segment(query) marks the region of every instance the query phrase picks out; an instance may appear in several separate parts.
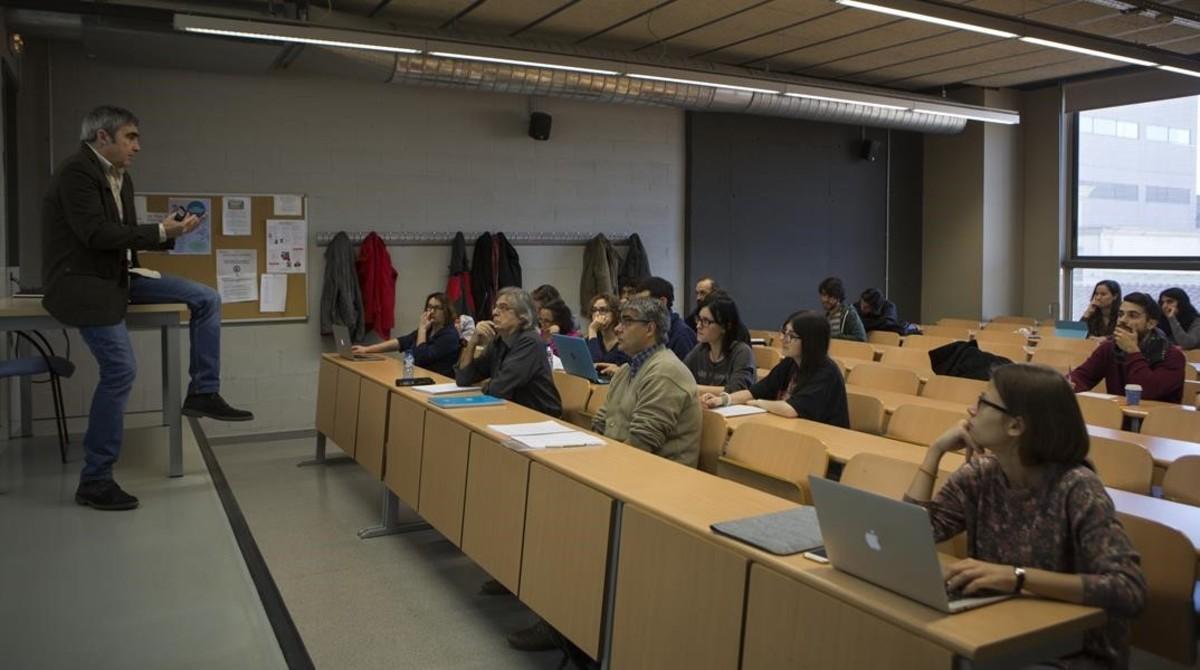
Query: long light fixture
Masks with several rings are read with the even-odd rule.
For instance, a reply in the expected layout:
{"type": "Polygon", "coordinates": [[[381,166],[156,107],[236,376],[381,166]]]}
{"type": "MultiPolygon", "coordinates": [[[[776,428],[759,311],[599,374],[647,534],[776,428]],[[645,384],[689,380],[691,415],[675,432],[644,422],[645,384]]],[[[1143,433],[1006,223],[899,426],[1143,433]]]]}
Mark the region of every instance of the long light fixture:
{"type": "Polygon", "coordinates": [[[908,110],[911,108],[905,106],[872,102],[827,96],[803,93],[785,92],[783,95],[790,97],[823,101],[876,108],[895,110],[908,110]]]}
{"type": "Polygon", "coordinates": [[[1159,65],[1158,68],[1168,72],[1195,77],[1200,77],[1200,72],[1167,65],[1159,65]]]}
{"type": "Polygon", "coordinates": [[[704,87],[770,94],[780,94],[779,90],[752,87],[738,85],[718,83],[662,76],[631,73],[627,73],[626,76],[637,79],[649,80],[701,86],[704,87]]]}
{"type": "Polygon", "coordinates": [[[1015,33],[929,15],[856,0],[836,0],[838,4],[846,6],[939,25],[975,32],[1006,39],[1018,37],[1015,33]]]}
{"type": "Polygon", "coordinates": [[[1158,64],[1150,61],[1111,53],[1059,42],[1033,37],[1024,36],[1019,38],[1021,41],[1041,46],[1059,49],[1096,57],[1103,58],[1148,67],[1157,67],[1158,64]]]}
{"type": "Polygon", "coordinates": [[[385,52],[415,54],[421,50],[405,45],[401,40],[382,35],[284,24],[264,24],[176,14],[174,18],[174,28],[185,32],[281,42],[385,52]]]}
{"type": "Polygon", "coordinates": [[[620,74],[619,71],[562,65],[542,62],[521,60],[484,56],[438,51],[431,51],[429,55],[446,58],[514,65],[552,69],[593,74],[615,76],[620,74]]]}
{"type": "Polygon", "coordinates": [[[967,112],[954,112],[935,110],[917,107],[912,110],[914,113],[953,117],[984,122],[997,123],[1005,125],[1015,125],[1019,123],[1020,118],[1017,112],[1000,111],[992,115],[974,114],[967,112]]]}

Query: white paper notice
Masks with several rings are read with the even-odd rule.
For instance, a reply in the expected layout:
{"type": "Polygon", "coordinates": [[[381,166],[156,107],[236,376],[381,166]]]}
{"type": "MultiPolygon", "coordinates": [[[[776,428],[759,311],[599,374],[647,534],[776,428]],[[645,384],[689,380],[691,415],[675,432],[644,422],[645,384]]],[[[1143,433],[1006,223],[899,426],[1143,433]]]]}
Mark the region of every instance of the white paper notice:
{"type": "Polygon", "coordinates": [[[302,274],[306,272],[307,240],[307,228],[305,220],[266,220],[266,248],[267,254],[266,271],[272,273],[298,273],[302,274]]]}
{"type": "Polygon", "coordinates": [[[276,216],[303,216],[303,201],[302,196],[296,195],[274,195],[274,210],[273,214],[276,216]]]}
{"type": "Polygon", "coordinates": [[[257,249],[218,249],[216,253],[217,259],[217,275],[218,291],[221,297],[222,303],[251,302],[258,300],[257,259],[257,249]]]}
{"type": "Polygon", "coordinates": [[[144,224],[148,223],[148,219],[147,215],[148,209],[147,201],[145,196],[135,196],[135,203],[136,219],[139,224],[144,224]]]}
{"type": "Polygon", "coordinates": [[[286,308],[287,296],[287,276],[280,274],[262,274],[260,285],[260,304],[259,311],[264,313],[271,312],[284,312],[286,308]]]}
{"type": "Polygon", "coordinates": [[[251,236],[251,201],[249,197],[243,196],[225,196],[223,200],[222,223],[222,233],[227,236],[251,236]]]}

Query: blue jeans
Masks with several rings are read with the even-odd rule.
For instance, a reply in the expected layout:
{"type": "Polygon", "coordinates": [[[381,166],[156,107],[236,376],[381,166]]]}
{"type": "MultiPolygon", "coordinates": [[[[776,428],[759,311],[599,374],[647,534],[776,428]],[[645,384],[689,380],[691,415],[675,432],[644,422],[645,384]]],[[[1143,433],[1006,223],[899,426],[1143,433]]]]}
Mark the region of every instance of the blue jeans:
{"type": "MultiPolygon", "coordinates": [[[[126,324],[122,321],[110,326],[80,327],[80,333],[97,361],[99,368],[99,380],[92,399],[87,430],[84,437],[85,464],[81,476],[81,481],[112,479],[112,466],[117,461],[123,441],[123,415],[136,374],[136,362],[126,324]]],[[[160,280],[131,276],[130,302],[136,304],[184,302],[191,310],[190,335],[189,394],[219,392],[221,303],[218,293],[209,287],[184,278],[164,275],[160,280]]]]}

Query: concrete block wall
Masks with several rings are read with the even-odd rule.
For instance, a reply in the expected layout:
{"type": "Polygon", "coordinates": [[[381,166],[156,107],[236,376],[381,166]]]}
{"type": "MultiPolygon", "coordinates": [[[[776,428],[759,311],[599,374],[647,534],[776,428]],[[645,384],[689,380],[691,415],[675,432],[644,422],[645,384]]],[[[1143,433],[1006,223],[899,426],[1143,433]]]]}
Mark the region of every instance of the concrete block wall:
{"type": "MultiPolygon", "coordinates": [[[[76,44],[54,43],[51,49],[53,153],[56,163],[77,148],[79,119],[94,105],[108,103],[129,107],[141,118],[142,150],[130,171],[140,192],[307,193],[310,242],[309,318],[308,322],[226,326],[223,331],[222,392],[230,402],[257,413],[251,424],[211,424],[211,434],[266,432],[312,427],[318,355],[330,345],[317,335],[324,249],[314,246],[315,233],[338,230],[639,232],[655,272],[671,280],[682,291],[684,120],[680,110],[597,104],[553,99],[539,100],[539,107],[554,116],[552,140],[537,143],[526,136],[529,101],[524,97],[301,76],[264,75],[246,76],[112,64],[88,58],[76,44]]],[[[425,294],[445,288],[450,247],[390,247],[397,272],[396,329],[404,334],[414,328],[425,294]]],[[[582,247],[524,247],[519,247],[526,289],[552,282],[576,310],[582,247]]],[[[129,407],[131,414],[161,409],[158,337],[153,333],[134,333],[140,377],[129,407]]],[[[80,370],[65,386],[68,414],[83,418],[96,380],[94,362],[76,335],[71,350],[80,370]]],[[[35,417],[52,417],[48,397],[39,387],[35,417]]],[[[53,430],[49,420],[40,422],[39,432],[53,430]]]]}

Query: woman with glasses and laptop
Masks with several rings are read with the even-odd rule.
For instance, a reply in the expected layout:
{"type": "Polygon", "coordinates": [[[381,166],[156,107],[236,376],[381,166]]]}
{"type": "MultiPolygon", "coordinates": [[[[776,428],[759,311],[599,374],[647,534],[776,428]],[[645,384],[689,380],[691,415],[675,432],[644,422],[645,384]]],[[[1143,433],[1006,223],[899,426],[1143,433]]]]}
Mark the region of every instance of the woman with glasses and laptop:
{"type": "Polygon", "coordinates": [[[731,393],[750,388],[756,380],[756,368],[754,354],[748,342],[748,332],[742,323],[735,303],[727,294],[714,292],[706,297],[697,313],[696,320],[697,344],[683,360],[684,365],[692,372],[701,393],[731,393]]]}
{"type": "Polygon", "coordinates": [[[926,508],[938,543],[966,531],[969,558],[950,565],[946,570],[947,588],[971,596],[988,592],[1021,593],[1103,608],[1108,616],[1106,626],[1086,632],[1081,653],[1054,662],[1050,667],[1085,668],[1127,667],[1131,622],[1144,605],[1146,586],[1139,557],[1116,515],[1112,501],[1087,458],[1090,439],[1072,389],[1060,373],[1048,367],[1017,363],[996,368],[992,381],[962,423],[948,431],[930,447],[904,498],[926,508]],[[944,453],[963,450],[967,459],[934,496],[934,482],[944,453]]]}
{"type": "Polygon", "coordinates": [[[453,367],[458,358],[460,346],[459,334],[455,325],[457,318],[453,304],[444,293],[434,292],[427,297],[417,328],[407,335],[372,345],[355,345],[351,350],[356,354],[367,354],[397,351],[412,351],[415,365],[448,377],[454,374],[453,367]]]}
{"type": "Polygon", "coordinates": [[[593,362],[601,374],[611,375],[622,365],[629,362],[630,357],[620,349],[617,328],[621,303],[614,294],[599,294],[592,298],[589,308],[589,322],[587,330],[587,343],[593,362]]]}
{"type": "Polygon", "coordinates": [[[770,413],[790,418],[804,418],[849,429],[848,407],[843,377],[838,365],[828,355],[830,336],[830,325],[824,315],[811,311],[802,311],[791,315],[784,324],[781,332],[784,357],[767,376],[747,389],[729,393],[705,393],[700,400],[709,408],[740,404],[745,404],[759,407],[770,413]]]}

